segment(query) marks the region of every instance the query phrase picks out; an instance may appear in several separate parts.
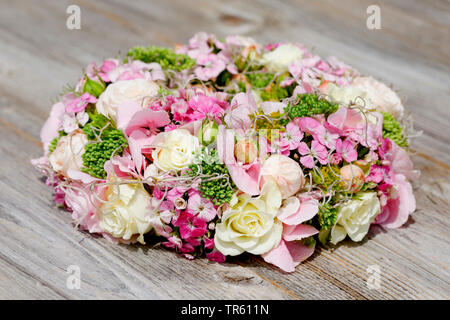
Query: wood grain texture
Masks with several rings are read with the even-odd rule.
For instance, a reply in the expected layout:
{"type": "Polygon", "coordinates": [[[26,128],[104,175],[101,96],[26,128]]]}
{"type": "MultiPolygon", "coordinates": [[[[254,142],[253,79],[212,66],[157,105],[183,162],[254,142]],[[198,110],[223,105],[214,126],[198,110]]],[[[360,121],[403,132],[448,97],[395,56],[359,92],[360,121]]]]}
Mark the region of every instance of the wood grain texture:
{"type": "Polygon", "coordinates": [[[382,30],[366,29],[366,9],[372,0],[270,1],[210,1],[206,0],[176,1],[115,1],[111,0],[41,1],[0,1],[0,135],[0,298],[25,299],[175,299],[412,299],[450,299],[449,267],[450,263],[449,215],[450,173],[449,85],[450,57],[450,6],[448,1],[377,1],[381,8],[382,30]],[[200,258],[190,262],[170,251],[150,246],[115,246],[103,239],[73,229],[68,213],[56,208],[51,199],[51,192],[30,165],[29,159],[41,155],[39,131],[49,112],[51,103],[65,83],[74,83],[87,63],[104,59],[135,45],[155,44],[169,46],[187,41],[195,32],[203,30],[223,35],[239,33],[252,36],[261,42],[299,41],[323,56],[335,55],[365,74],[371,75],[392,85],[404,99],[415,120],[416,128],[424,133],[413,142],[415,166],[422,171],[422,178],[414,185],[418,209],[406,226],[396,230],[372,228],[367,240],[357,244],[346,242],[336,247],[322,247],[293,274],[285,274],[258,258],[247,256],[219,265],[200,258]],[[82,14],[82,30],[67,30],[66,25],[66,7],[73,3],[79,4],[82,14]],[[66,286],[68,265],[80,265],[82,282],[81,290],[69,290],[66,286]],[[381,271],[381,289],[371,291],[367,285],[367,267],[378,264],[381,271]]]}

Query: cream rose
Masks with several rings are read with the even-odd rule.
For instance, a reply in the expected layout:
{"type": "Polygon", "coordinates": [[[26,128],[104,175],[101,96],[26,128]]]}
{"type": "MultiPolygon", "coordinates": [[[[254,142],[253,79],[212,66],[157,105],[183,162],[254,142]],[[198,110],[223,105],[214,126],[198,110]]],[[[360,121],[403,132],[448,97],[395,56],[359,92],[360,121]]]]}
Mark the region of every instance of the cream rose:
{"type": "Polygon", "coordinates": [[[295,194],[303,187],[304,183],[304,175],[299,163],[288,157],[283,155],[277,154],[273,154],[264,162],[261,173],[263,182],[269,177],[274,179],[278,186],[280,190],[283,200],[295,194]]]}
{"type": "Polygon", "coordinates": [[[106,90],[101,94],[96,104],[97,111],[102,114],[116,121],[116,111],[118,106],[127,101],[138,101],[140,104],[145,97],[153,97],[157,95],[159,87],[155,82],[143,79],[135,79],[133,80],[128,80],[118,81],[107,86],[106,90]]]}
{"type": "Polygon", "coordinates": [[[361,241],[368,232],[370,225],[381,211],[380,203],[376,193],[374,192],[361,192],[356,194],[357,198],[349,201],[339,207],[338,217],[336,222],[331,231],[331,243],[336,244],[344,239],[348,235],[355,242],[361,241]]]}
{"type": "Polygon", "coordinates": [[[268,180],[264,186],[261,195],[255,198],[245,193],[235,194],[230,202],[230,207],[223,214],[220,223],[216,225],[216,231],[214,239],[216,249],[225,255],[229,255],[233,256],[238,255],[246,251],[253,254],[258,255],[265,253],[277,246],[281,240],[282,228],[282,223],[276,217],[278,210],[281,205],[281,194],[276,184],[273,180],[268,180]]]}
{"type": "Polygon", "coordinates": [[[87,136],[79,129],[66,136],[62,136],[59,140],[57,145],[54,151],[50,154],[48,158],[49,162],[54,170],[61,173],[66,176],[68,176],[68,170],[79,171],[83,164],[82,156],[85,151],[85,145],[87,144],[88,140],[87,136]]]}
{"type": "Polygon", "coordinates": [[[117,238],[121,238],[125,240],[130,240],[133,235],[139,235],[137,239],[140,243],[145,244],[143,235],[151,230],[151,225],[147,215],[149,212],[149,206],[151,198],[147,192],[141,184],[121,184],[120,186],[112,185],[107,188],[105,195],[107,202],[100,207],[101,219],[101,227],[113,236],[117,238]]]}
{"type": "Polygon", "coordinates": [[[352,101],[353,103],[359,97],[363,98],[367,109],[374,109],[377,111],[387,112],[391,114],[397,119],[402,117],[404,112],[404,108],[398,95],[392,90],[384,84],[370,77],[359,77],[354,80],[350,86],[346,87],[340,87],[333,84],[328,84],[325,91],[327,95],[337,102],[347,105],[352,101]]]}
{"type": "Polygon", "coordinates": [[[348,106],[351,102],[355,102],[358,97],[364,98],[365,106],[369,108],[371,105],[371,101],[368,96],[366,92],[358,88],[352,86],[344,87],[340,87],[331,83],[327,85],[326,94],[330,97],[336,102],[341,103],[348,106]]]}
{"type": "Polygon", "coordinates": [[[200,146],[198,138],[194,136],[186,129],[175,129],[175,130],[158,134],[153,143],[156,147],[152,153],[154,164],[160,169],[164,171],[175,170],[177,171],[187,167],[194,162],[194,155],[193,153],[199,150],[200,146]]]}
{"type": "Polygon", "coordinates": [[[292,44],[285,44],[278,46],[275,50],[265,53],[262,58],[261,63],[266,66],[269,72],[285,72],[292,63],[301,59],[303,55],[303,51],[298,47],[292,44]]]}
{"type": "Polygon", "coordinates": [[[393,115],[397,119],[402,117],[404,112],[404,108],[400,99],[396,93],[382,82],[378,81],[371,77],[360,77],[353,80],[352,87],[359,89],[365,92],[368,98],[371,102],[371,106],[377,110],[389,113],[393,115]]]}

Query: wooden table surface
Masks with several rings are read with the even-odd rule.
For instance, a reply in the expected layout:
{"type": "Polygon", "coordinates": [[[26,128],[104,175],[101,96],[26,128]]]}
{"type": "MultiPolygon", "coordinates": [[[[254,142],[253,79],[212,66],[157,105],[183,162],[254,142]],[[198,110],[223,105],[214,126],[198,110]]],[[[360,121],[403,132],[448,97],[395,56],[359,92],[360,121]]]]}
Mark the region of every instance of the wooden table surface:
{"type": "Polygon", "coordinates": [[[225,0],[153,1],[84,0],[64,1],[0,0],[0,7],[0,266],[0,298],[27,299],[144,299],[255,299],[450,299],[449,273],[450,255],[449,221],[450,169],[449,89],[450,81],[450,4],[447,0],[411,1],[377,1],[381,9],[381,30],[370,30],[366,27],[367,9],[373,0],[277,1],[268,0],[252,1],[225,0]],[[150,246],[115,246],[104,239],[74,230],[70,216],[52,203],[51,191],[30,164],[30,159],[41,155],[39,131],[63,85],[76,82],[86,64],[110,57],[135,45],[154,44],[168,46],[185,42],[197,31],[209,31],[221,36],[232,34],[250,35],[263,42],[298,41],[325,57],[335,55],[364,74],[373,76],[392,85],[399,93],[415,119],[415,128],[424,132],[412,144],[415,154],[412,159],[423,176],[414,185],[418,208],[405,227],[395,230],[372,228],[367,240],[360,243],[345,242],[337,247],[320,247],[312,257],[298,267],[295,273],[285,274],[261,259],[249,256],[222,264],[211,263],[204,258],[189,262],[172,251],[150,246]],[[78,4],[81,9],[81,30],[68,30],[66,26],[68,4],[78,4]],[[81,289],[67,289],[67,267],[75,264],[81,269],[81,289]],[[380,269],[380,289],[371,289],[367,284],[370,267],[375,265],[380,269]]]}

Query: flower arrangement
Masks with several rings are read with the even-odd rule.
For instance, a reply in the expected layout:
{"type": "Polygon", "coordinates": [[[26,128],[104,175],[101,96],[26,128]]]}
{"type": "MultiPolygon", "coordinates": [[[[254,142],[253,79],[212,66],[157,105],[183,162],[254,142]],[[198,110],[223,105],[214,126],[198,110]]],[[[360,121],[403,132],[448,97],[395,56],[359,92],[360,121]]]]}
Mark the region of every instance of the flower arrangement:
{"type": "Polygon", "coordinates": [[[403,105],[395,92],[382,83],[370,77],[361,76],[356,70],[333,57],[324,60],[296,43],[279,43],[263,46],[250,38],[234,35],[218,40],[213,34],[198,33],[185,45],[176,46],[175,50],[153,46],[132,48],[124,58],[106,60],[100,65],[90,63],[74,88],[69,88],[52,108],[50,116],[40,132],[45,155],[31,162],[47,176],[47,184],[54,188],[56,203],[70,211],[77,227],[103,236],[116,243],[144,243],[150,237],[190,259],[200,256],[219,262],[246,252],[257,255],[287,272],[292,272],[299,263],[313,254],[317,242],[336,244],[347,237],[356,242],[362,241],[373,223],[394,229],[402,226],[415,209],[415,199],[409,181],[418,176],[408,155],[409,126],[403,105]]]}

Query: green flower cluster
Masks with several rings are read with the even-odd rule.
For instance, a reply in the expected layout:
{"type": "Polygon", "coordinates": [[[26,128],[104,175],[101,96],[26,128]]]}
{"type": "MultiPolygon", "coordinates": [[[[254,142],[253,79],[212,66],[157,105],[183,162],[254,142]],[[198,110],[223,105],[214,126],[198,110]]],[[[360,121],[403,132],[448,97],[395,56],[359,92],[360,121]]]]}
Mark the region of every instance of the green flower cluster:
{"type": "Polygon", "coordinates": [[[106,179],[106,172],[104,169],[104,163],[110,159],[112,155],[120,155],[127,146],[127,141],[124,136],[122,131],[115,128],[108,124],[108,119],[102,115],[98,114],[90,114],[90,122],[83,128],[83,132],[87,135],[89,140],[91,140],[85,147],[85,151],[82,157],[84,167],[80,170],[95,177],[102,179],[106,179]],[[96,136],[100,136],[101,142],[95,142],[96,136]]]}
{"type": "Polygon", "coordinates": [[[318,219],[321,229],[328,229],[332,227],[336,222],[338,214],[338,208],[332,208],[332,206],[330,203],[328,203],[319,206],[318,219]]]}
{"type": "Polygon", "coordinates": [[[265,88],[270,84],[274,76],[274,74],[268,73],[250,73],[246,75],[246,77],[248,81],[251,85],[252,87],[260,89],[265,88]]]}
{"type": "Polygon", "coordinates": [[[324,99],[320,99],[317,94],[306,94],[298,96],[299,100],[297,104],[293,105],[289,104],[286,108],[286,111],[291,119],[299,117],[309,117],[318,114],[325,114],[325,116],[335,112],[338,108],[338,104],[334,104],[324,99]]]}
{"type": "Polygon", "coordinates": [[[259,90],[261,99],[264,101],[279,101],[284,99],[288,97],[292,94],[292,87],[281,87],[280,84],[285,76],[280,77],[274,81],[274,74],[270,73],[251,73],[246,76],[248,81],[252,87],[259,90]]]}
{"type": "Polygon", "coordinates": [[[195,64],[195,60],[191,58],[184,54],[179,54],[175,53],[172,49],[154,46],[143,47],[141,46],[137,46],[132,49],[127,53],[127,57],[125,58],[125,62],[128,62],[128,58],[131,58],[133,60],[139,60],[148,63],[155,62],[160,64],[163,70],[170,69],[179,72],[183,70],[192,68],[195,64]]]}
{"type": "MultiPolygon", "coordinates": [[[[202,175],[206,176],[201,178],[199,189],[202,196],[206,198],[210,198],[213,203],[218,206],[231,200],[235,187],[230,177],[228,180],[226,177],[215,179],[210,179],[216,176],[225,175],[229,175],[226,165],[218,163],[218,158],[215,149],[212,149],[210,155],[206,155],[199,165],[201,167],[202,175]]],[[[193,176],[197,175],[199,169],[197,165],[191,165],[189,174],[193,176]]]]}
{"type": "Polygon", "coordinates": [[[381,112],[383,116],[383,138],[388,138],[393,141],[398,145],[401,147],[408,147],[408,143],[406,138],[403,132],[403,130],[400,124],[395,118],[394,116],[386,112],[381,112]]]}
{"type": "Polygon", "coordinates": [[[327,167],[329,166],[322,166],[324,167],[320,167],[320,175],[319,173],[314,171],[312,174],[313,182],[318,185],[325,190],[329,190],[327,189],[332,185],[335,190],[337,190],[341,189],[341,184],[335,181],[341,180],[339,179],[340,171],[336,166],[327,167]]]}

